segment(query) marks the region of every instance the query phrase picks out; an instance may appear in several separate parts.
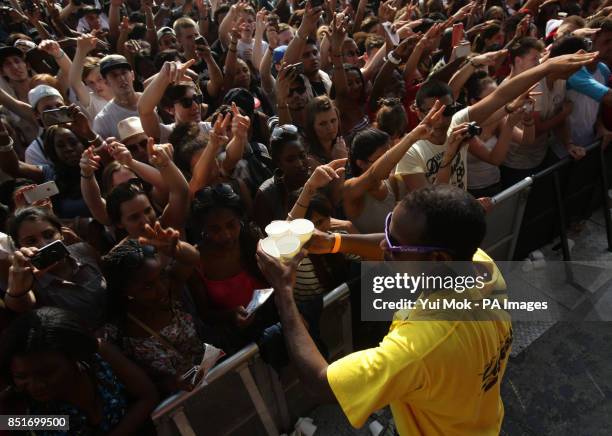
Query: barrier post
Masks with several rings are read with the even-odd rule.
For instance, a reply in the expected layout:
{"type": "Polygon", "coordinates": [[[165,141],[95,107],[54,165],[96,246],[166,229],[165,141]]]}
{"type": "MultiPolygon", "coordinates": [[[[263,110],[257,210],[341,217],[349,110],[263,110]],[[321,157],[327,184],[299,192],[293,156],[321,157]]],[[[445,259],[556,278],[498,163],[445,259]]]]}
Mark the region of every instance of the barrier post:
{"type": "Polygon", "coordinates": [[[272,418],[261,394],[256,384],[248,366],[246,364],[237,370],[255,407],[257,413],[269,436],[278,436],[279,434],[278,430],[272,418]]]}
{"type": "Polygon", "coordinates": [[[180,407],[173,412],[171,416],[181,436],[196,436],[196,434],[191,426],[189,421],[182,407],[180,407]]]}
{"type": "Polygon", "coordinates": [[[604,220],[606,231],[608,247],[608,251],[612,251],[612,222],[610,205],[608,193],[608,186],[606,162],[603,148],[600,148],[600,159],[601,175],[602,203],[602,211],[604,215],[604,220]]]}
{"type": "Polygon", "coordinates": [[[555,196],[556,203],[559,216],[560,232],[560,239],[563,255],[564,261],[571,261],[568,240],[567,230],[566,226],[567,224],[565,214],[565,209],[561,192],[561,187],[558,170],[554,170],[552,175],[554,184],[555,196]]]}

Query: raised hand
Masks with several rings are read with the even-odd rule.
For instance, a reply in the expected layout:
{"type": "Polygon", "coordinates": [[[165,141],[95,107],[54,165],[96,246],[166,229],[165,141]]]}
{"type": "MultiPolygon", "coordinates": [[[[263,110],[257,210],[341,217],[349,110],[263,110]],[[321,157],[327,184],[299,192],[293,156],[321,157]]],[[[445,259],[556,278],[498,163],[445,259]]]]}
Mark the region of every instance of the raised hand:
{"type": "Polygon", "coordinates": [[[250,125],[250,120],[248,116],[241,115],[235,103],[232,103],[231,112],[232,112],[231,125],[231,131],[233,137],[246,142],[248,141],[248,133],[250,125]]]}
{"type": "Polygon", "coordinates": [[[161,226],[160,222],[157,220],[152,228],[149,224],[145,224],[144,232],[146,236],[138,238],[138,242],[142,245],[147,245],[155,247],[159,252],[172,258],[176,253],[180,237],[180,232],[174,229],[169,227],[165,229],[161,226]]]}
{"type": "Polygon", "coordinates": [[[91,176],[98,170],[100,169],[100,165],[101,157],[94,152],[94,146],[90,146],[83,151],[79,164],[80,168],[81,174],[89,178],[91,176]]]}
{"type": "Polygon", "coordinates": [[[182,81],[192,81],[186,74],[186,72],[195,62],[194,58],[186,62],[174,61],[168,61],[164,63],[161,70],[159,74],[170,83],[178,83],[182,81]]]}
{"type": "Polygon", "coordinates": [[[129,17],[128,16],[124,16],[119,26],[120,33],[128,33],[130,32],[132,27],[129,21],[129,17]]]}
{"type": "Polygon", "coordinates": [[[275,290],[275,298],[293,298],[293,286],[295,282],[296,270],[298,265],[306,254],[304,250],[297,254],[291,261],[284,263],[277,259],[269,255],[262,249],[260,240],[256,254],[256,259],[260,270],[269,283],[275,290]]]}
{"type": "Polygon", "coordinates": [[[304,16],[303,17],[298,32],[302,37],[306,37],[311,34],[315,33],[318,23],[320,17],[323,11],[320,7],[313,8],[311,3],[308,0],[306,3],[304,16]]]}
{"type": "Polygon", "coordinates": [[[267,18],[269,14],[269,12],[264,8],[262,8],[257,12],[256,17],[256,34],[264,35],[263,34],[266,28],[267,18]]]}
{"type": "Polygon", "coordinates": [[[461,146],[468,139],[468,123],[463,123],[456,126],[451,133],[447,139],[447,148],[446,152],[453,156],[457,153],[458,150],[461,146]]]}
{"type": "Polygon", "coordinates": [[[149,137],[147,145],[147,150],[149,159],[149,163],[156,167],[160,169],[166,168],[172,161],[173,155],[173,148],[171,144],[155,144],[153,138],[149,137]]]}
{"type": "Polygon", "coordinates": [[[127,147],[123,144],[117,141],[112,141],[108,146],[108,150],[112,158],[118,162],[123,165],[128,166],[132,163],[133,157],[131,153],[127,147]]]}
{"type": "Polygon", "coordinates": [[[75,133],[79,138],[86,140],[91,140],[96,138],[96,134],[92,131],[90,123],[88,117],[83,113],[79,107],[72,103],[68,108],[68,112],[71,117],[73,121],[71,123],[69,127],[71,131],[75,133]]]}
{"type": "Polygon", "coordinates": [[[508,55],[508,50],[502,48],[502,50],[480,54],[472,58],[473,63],[480,66],[494,66],[508,55]]]}
{"type": "Polygon", "coordinates": [[[209,145],[216,148],[227,143],[229,139],[227,134],[229,128],[232,121],[232,114],[228,112],[223,116],[219,115],[216,119],[212,129],[209,133],[209,145]]]}
{"type": "Polygon", "coordinates": [[[143,48],[138,40],[131,39],[133,40],[129,40],[124,43],[124,48],[129,54],[133,55],[137,54],[143,48]]]}
{"type": "Polygon", "coordinates": [[[387,21],[393,23],[394,19],[397,12],[397,7],[393,6],[393,0],[389,0],[380,3],[378,10],[378,16],[383,23],[387,21]]]}
{"type": "Polygon", "coordinates": [[[49,54],[55,58],[59,57],[61,54],[62,49],[61,48],[57,41],[53,40],[44,40],[39,44],[38,48],[49,54]]]}
{"type": "Polygon", "coordinates": [[[332,160],[329,164],[321,165],[317,166],[305,184],[304,189],[312,192],[326,186],[333,181],[339,179],[344,175],[347,158],[332,160]]]}
{"type": "Polygon", "coordinates": [[[569,76],[580,69],[583,66],[585,66],[596,60],[599,55],[599,52],[585,53],[582,51],[576,52],[578,53],[564,55],[551,58],[548,59],[543,63],[547,68],[548,73],[558,76],[569,76]]]}
{"type": "Polygon", "coordinates": [[[349,17],[342,13],[334,14],[330,27],[331,34],[330,39],[332,53],[340,54],[342,50],[342,46],[348,32],[348,25],[349,17]]]}
{"type": "Polygon", "coordinates": [[[277,97],[277,101],[279,105],[284,104],[289,96],[290,86],[294,81],[297,77],[297,71],[294,65],[290,65],[283,62],[280,70],[277,77],[276,88],[277,97]]]}
{"type": "Polygon", "coordinates": [[[77,49],[82,52],[86,54],[97,48],[98,41],[97,37],[92,34],[83,34],[77,38],[77,49]]]}
{"type": "Polygon", "coordinates": [[[413,129],[413,133],[415,133],[419,139],[430,139],[430,138],[434,131],[434,126],[437,121],[442,117],[445,107],[438,99],[428,113],[415,129],[413,129]]]}
{"type": "Polygon", "coordinates": [[[21,296],[31,290],[33,283],[35,268],[30,261],[31,257],[35,255],[38,251],[38,249],[34,247],[23,247],[14,252],[9,270],[8,283],[8,293],[11,295],[16,297],[21,296]]]}
{"type": "Polygon", "coordinates": [[[574,144],[570,144],[567,146],[567,150],[570,155],[573,159],[578,160],[582,159],[586,154],[586,150],[584,147],[578,146],[574,144]]]}

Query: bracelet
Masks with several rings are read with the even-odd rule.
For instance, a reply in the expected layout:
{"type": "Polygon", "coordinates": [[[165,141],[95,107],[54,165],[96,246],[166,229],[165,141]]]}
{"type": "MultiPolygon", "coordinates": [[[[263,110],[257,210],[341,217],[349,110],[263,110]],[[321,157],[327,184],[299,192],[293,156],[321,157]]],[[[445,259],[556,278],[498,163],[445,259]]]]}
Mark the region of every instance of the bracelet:
{"type": "Polygon", "coordinates": [[[60,55],[58,56],[54,56],[55,59],[58,60],[64,57],[65,56],[65,52],[61,49],[60,50],[60,55]]]}
{"type": "Polygon", "coordinates": [[[7,291],[5,294],[6,295],[16,299],[21,298],[27,295],[30,291],[29,290],[24,293],[18,295],[14,295],[7,291]]]}
{"type": "Polygon", "coordinates": [[[0,152],[8,152],[13,151],[14,147],[14,139],[7,135],[9,139],[9,143],[0,147],[0,152]]]}
{"type": "Polygon", "coordinates": [[[483,65],[480,65],[476,64],[473,60],[473,58],[469,58],[468,61],[471,66],[476,69],[480,68],[483,65]]]}
{"type": "Polygon", "coordinates": [[[402,61],[402,59],[398,57],[395,56],[394,51],[390,51],[387,55],[387,60],[393,64],[395,65],[399,65],[402,61]]]}
{"type": "Polygon", "coordinates": [[[87,176],[82,173],[80,173],[80,177],[84,179],[92,179],[94,176],[94,174],[92,174],[89,176],[87,176]]]}
{"type": "Polygon", "coordinates": [[[334,242],[334,244],[330,253],[333,254],[338,253],[340,249],[342,236],[341,235],[340,233],[335,233],[333,234],[335,239],[334,242]]]}

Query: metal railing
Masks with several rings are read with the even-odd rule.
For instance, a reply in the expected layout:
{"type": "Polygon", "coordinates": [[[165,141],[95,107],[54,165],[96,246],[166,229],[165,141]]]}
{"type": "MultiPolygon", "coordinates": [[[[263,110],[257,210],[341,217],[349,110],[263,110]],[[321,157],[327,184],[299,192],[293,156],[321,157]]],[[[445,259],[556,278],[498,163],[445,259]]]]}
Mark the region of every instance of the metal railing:
{"type": "MultiPolygon", "coordinates": [[[[150,416],[157,426],[164,420],[171,419],[182,436],[191,436],[196,434],[184,410],[186,404],[200,396],[205,394],[208,386],[220,380],[224,376],[233,372],[238,373],[255,408],[256,412],[268,435],[273,436],[280,435],[274,420],[249,367],[250,363],[259,358],[259,348],[255,343],[251,343],[216,366],[210,371],[206,379],[207,384],[198,386],[191,392],[180,392],[169,397],[160,403],[150,416]]],[[[324,296],[323,307],[325,309],[349,295],[349,286],[344,283],[324,296]]],[[[341,321],[343,333],[343,347],[348,350],[352,349],[350,309],[348,319],[345,315],[341,321]]],[[[280,414],[285,416],[285,420],[288,416],[286,400],[278,388],[279,380],[268,380],[275,389],[275,396],[280,409],[280,414]]]]}
{"type": "MultiPolygon", "coordinates": [[[[576,161],[569,156],[539,172],[527,177],[494,196],[491,200],[494,206],[492,216],[487,218],[494,226],[502,220],[508,220],[508,212],[497,217],[495,210],[500,204],[512,199],[518,199],[510,222],[505,227],[505,233],[497,235],[487,235],[485,249],[494,251],[508,243],[508,249],[501,252],[503,256],[497,260],[513,260],[517,244],[524,222],[524,214],[530,192],[543,179],[551,177],[554,189],[551,193],[554,197],[555,214],[557,216],[563,259],[567,261],[571,260],[567,231],[568,219],[566,205],[568,199],[564,197],[562,186],[561,171],[573,165],[578,169],[582,161],[576,161]],[[525,196],[521,200],[516,197],[521,195],[525,196]]],[[[585,147],[587,156],[592,156],[593,153],[599,153],[598,160],[599,180],[591,179],[595,184],[599,184],[601,191],[601,197],[604,221],[606,230],[608,250],[612,252],[612,221],[608,205],[608,187],[606,157],[599,141],[585,147]]]]}

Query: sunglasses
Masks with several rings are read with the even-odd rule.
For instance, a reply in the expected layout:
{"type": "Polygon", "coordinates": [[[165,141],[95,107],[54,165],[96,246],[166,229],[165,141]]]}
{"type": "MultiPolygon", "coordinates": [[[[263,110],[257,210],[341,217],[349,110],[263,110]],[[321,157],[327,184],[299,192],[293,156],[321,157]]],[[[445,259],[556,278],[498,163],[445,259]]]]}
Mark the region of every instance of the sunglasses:
{"type": "Polygon", "coordinates": [[[178,102],[183,108],[187,109],[191,108],[194,102],[197,104],[202,104],[203,102],[203,95],[201,94],[196,94],[191,97],[184,97],[179,99],[178,102]]]}
{"type": "Polygon", "coordinates": [[[446,248],[442,247],[429,246],[407,245],[396,245],[392,237],[389,232],[390,222],[391,222],[392,212],[387,215],[385,223],[385,237],[387,245],[386,250],[392,253],[414,253],[421,254],[430,253],[436,251],[442,251],[449,252],[450,250],[446,248]]]}
{"type": "Polygon", "coordinates": [[[295,125],[289,124],[283,124],[285,125],[278,126],[274,128],[271,135],[270,140],[273,141],[280,139],[287,134],[292,135],[297,135],[299,131],[295,125]]]}
{"type": "Polygon", "coordinates": [[[148,139],[144,139],[140,141],[129,145],[126,145],[126,148],[132,153],[136,152],[139,149],[147,149],[148,139]]]}
{"type": "Polygon", "coordinates": [[[288,96],[291,97],[295,94],[296,94],[300,95],[305,93],[306,91],[306,87],[302,86],[302,87],[291,88],[290,87],[288,96]]]}

